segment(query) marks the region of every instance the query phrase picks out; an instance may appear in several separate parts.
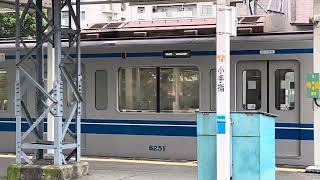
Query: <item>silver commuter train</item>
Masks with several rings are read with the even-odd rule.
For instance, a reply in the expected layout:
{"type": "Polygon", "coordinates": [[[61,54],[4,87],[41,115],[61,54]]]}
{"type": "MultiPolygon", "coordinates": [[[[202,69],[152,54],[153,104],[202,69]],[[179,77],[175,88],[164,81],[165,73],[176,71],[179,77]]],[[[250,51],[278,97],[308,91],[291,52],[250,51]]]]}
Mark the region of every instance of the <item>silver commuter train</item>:
{"type": "MultiPolygon", "coordinates": [[[[84,93],[85,101],[82,124],[82,146],[84,155],[142,158],[196,160],[196,124],[194,111],[199,109],[203,111],[215,111],[215,37],[191,37],[189,38],[164,38],[98,41],[82,41],[82,58],[84,77],[84,93]]],[[[303,165],[313,164],[313,100],[305,98],[306,90],[306,73],[313,70],[313,33],[302,33],[272,34],[241,36],[232,39],[231,48],[231,105],[232,111],[262,111],[278,115],[276,126],[276,151],[278,164],[303,165]]],[[[13,43],[0,43],[0,52],[5,54],[6,60],[0,63],[0,67],[2,76],[0,84],[0,135],[3,140],[0,148],[1,152],[15,152],[14,91],[15,69],[14,54],[15,48],[13,43]]],[[[30,111],[34,112],[34,89],[26,81],[23,86],[25,100],[30,111]]],[[[65,101],[67,106],[71,97],[66,96],[65,101]]],[[[34,68],[30,67],[31,73],[34,68]]]]}

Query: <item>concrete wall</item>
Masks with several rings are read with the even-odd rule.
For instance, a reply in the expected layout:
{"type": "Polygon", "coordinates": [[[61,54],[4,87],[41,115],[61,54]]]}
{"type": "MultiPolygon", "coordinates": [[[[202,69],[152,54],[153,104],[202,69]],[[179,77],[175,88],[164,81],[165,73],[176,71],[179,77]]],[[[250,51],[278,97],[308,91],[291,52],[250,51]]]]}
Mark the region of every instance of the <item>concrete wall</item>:
{"type": "Polygon", "coordinates": [[[296,18],[295,22],[300,23],[305,23],[309,22],[309,17],[312,17],[313,15],[313,0],[294,0],[296,1],[296,5],[295,9],[296,13],[296,18]]]}
{"type": "MultiPolygon", "coordinates": [[[[96,5],[98,4],[88,5],[81,5],[81,13],[82,11],[81,20],[81,28],[87,28],[97,23],[104,23],[112,21],[120,21],[124,18],[128,17],[129,14],[126,12],[127,10],[122,11],[121,5],[122,4],[119,3],[115,4],[102,4],[96,5]]],[[[67,8],[65,8],[61,11],[67,11],[67,8]]],[[[124,9],[128,9],[127,6],[128,6],[126,3],[126,8],[124,9]]],[[[62,16],[62,24],[64,20],[62,16]]]]}

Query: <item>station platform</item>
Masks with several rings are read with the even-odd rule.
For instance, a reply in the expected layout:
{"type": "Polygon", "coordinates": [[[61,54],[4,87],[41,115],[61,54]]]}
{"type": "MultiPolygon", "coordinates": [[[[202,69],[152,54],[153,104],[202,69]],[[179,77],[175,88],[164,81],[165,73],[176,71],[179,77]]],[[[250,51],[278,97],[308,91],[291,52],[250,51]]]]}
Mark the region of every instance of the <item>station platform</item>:
{"type": "MultiPolygon", "coordinates": [[[[166,180],[170,179],[179,180],[197,180],[197,161],[184,161],[174,162],[170,161],[150,160],[121,159],[101,157],[83,157],[82,160],[90,163],[90,174],[87,176],[81,178],[81,180],[106,180],[104,179],[113,180],[166,180]]],[[[277,180],[320,180],[320,174],[314,174],[304,173],[304,168],[296,168],[278,167],[276,172],[277,180]]],[[[0,154],[0,179],[6,179],[6,170],[9,165],[15,162],[15,156],[12,154],[0,154]]]]}

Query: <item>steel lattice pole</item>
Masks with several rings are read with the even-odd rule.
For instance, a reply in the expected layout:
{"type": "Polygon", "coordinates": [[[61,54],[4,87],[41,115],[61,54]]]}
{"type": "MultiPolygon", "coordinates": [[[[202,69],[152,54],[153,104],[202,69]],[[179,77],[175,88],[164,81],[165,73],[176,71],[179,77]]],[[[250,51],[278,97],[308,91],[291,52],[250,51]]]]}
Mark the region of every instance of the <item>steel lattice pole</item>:
{"type": "MultiPolygon", "coordinates": [[[[16,126],[16,162],[17,164],[21,164],[22,149],[21,130],[21,100],[20,95],[20,72],[19,68],[16,67],[16,71],[15,90],[15,106],[16,126]]],[[[19,0],[15,0],[15,6],[16,26],[16,63],[20,62],[20,46],[21,32],[20,13],[20,4],[19,0]]]]}

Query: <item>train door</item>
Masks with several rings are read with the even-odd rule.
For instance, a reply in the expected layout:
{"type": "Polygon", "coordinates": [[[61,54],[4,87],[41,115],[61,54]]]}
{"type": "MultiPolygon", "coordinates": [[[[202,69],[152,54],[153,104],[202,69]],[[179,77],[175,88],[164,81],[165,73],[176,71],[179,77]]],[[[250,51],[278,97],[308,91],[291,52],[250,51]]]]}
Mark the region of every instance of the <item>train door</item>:
{"type": "MultiPolygon", "coordinates": [[[[289,129],[291,125],[296,125],[300,123],[299,80],[299,65],[297,61],[256,61],[252,62],[248,61],[237,63],[237,80],[236,105],[238,111],[262,111],[278,115],[276,119],[277,126],[288,127],[289,129]]],[[[276,131],[276,133],[285,133],[281,135],[282,139],[276,139],[276,153],[278,158],[290,158],[299,157],[300,155],[301,144],[299,139],[289,139],[290,135],[290,131],[276,131]]]]}

